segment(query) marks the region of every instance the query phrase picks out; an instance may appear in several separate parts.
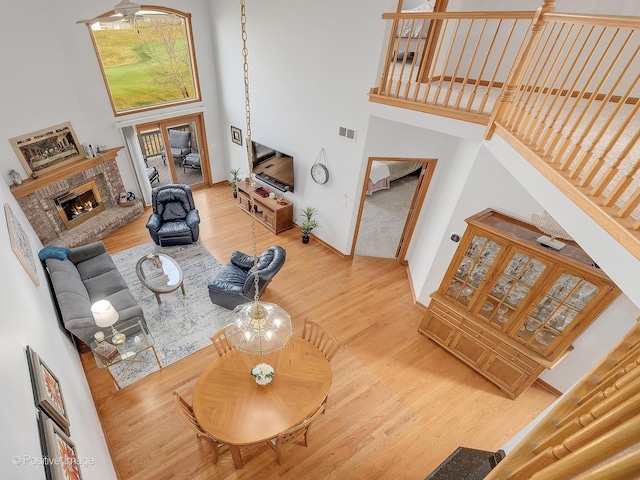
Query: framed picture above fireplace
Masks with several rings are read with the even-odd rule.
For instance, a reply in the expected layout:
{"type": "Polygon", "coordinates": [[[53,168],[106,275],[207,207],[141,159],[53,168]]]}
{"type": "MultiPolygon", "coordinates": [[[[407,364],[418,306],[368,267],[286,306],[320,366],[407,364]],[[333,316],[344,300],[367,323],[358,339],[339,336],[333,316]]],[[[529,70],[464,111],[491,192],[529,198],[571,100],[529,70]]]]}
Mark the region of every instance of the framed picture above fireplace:
{"type": "Polygon", "coordinates": [[[41,172],[48,169],[55,168],[84,157],[80,144],[70,122],[66,122],[51,127],[10,139],[11,144],[28,175],[41,172]]]}

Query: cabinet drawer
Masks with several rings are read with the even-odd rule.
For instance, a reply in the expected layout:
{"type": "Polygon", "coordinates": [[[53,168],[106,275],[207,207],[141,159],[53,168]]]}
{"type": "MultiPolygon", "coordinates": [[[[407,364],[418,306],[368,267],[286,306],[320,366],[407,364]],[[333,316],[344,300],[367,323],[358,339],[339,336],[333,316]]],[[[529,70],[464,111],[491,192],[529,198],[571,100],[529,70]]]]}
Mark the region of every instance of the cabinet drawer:
{"type": "Polygon", "coordinates": [[[432,302],[429,308],[432,312],[440,317],[445,320],[455,325],[460,325],[463,320],[461,316],[451,311],[444,306],[436,302],[432,302]]]}
{"type": "Polygon", "coordinates": [[[471,366],[478,367],[485,361],[490,352],[483,345],[479,343],[472,337],[462,332],[458,332],[450,343],[449,347],[453,353],[471,366]]]}
{"type": "Polygon", "coordinates": [[[509,346],[503,343],[499,343],[496,347],[496,352],[503,356],[514,364],[518,366],[524,370],[530,373],[536,370],[540,365],[533,360],[525,356],[521,353],[509,346]]]}
{"type": "Polygon", "coordinates": [[[466,321],[461,324],[459,328],[478,341],[492,348],[499,344],[501,342],[496,337],[489,333],[488,333],[486,328],[478,326],[466,321]]]}
{"type": "Polygon", "coordinates": [[[430,312],[427,312],[423,320],[419,330],[426,335],[444,346],[447,346],[457,330],[455,326],[435,315],[430,312]]]}
{"type": "Polygon", "coordinates": [[[262,218],[265,224],[266,224],[272,228],[275,228],[275,224],[273,212],[267,211],[267,209],[263,210],[263,216],[262,218]]]}
{"type": "Polygon", "coordinates": [[[498,355],[493,354],[488,357],[481,369],[482,373],[488,378],[501,387],[513,398],[517,395],[516,391],[524,382],[531,383],[532,380],[528,373],[515,366],[498,355]]]}

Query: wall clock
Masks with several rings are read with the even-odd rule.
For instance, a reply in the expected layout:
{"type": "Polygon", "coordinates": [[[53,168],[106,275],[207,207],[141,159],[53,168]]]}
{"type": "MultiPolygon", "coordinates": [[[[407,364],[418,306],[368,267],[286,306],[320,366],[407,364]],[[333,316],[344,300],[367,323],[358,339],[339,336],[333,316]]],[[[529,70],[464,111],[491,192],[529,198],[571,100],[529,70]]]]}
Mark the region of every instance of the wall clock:
{"type": "Polygon", "coordinates": [[[320,163],[317,163],[312,166],[311,171],[311,175],[314,181],[319,184],[324,184],[328,182],[329,176],[329,172],[326,166],[320,163]]]}
{"type": "Polygon", "coordinates": [[[326,161],[326,155],[324,149],[321,149],[319,154],[311,168],[311,174],[312,178],[315,182],[319,184],[324,184],[328,182],[329,176],[329,172],[327,166],[325,165],[326,161]]]}

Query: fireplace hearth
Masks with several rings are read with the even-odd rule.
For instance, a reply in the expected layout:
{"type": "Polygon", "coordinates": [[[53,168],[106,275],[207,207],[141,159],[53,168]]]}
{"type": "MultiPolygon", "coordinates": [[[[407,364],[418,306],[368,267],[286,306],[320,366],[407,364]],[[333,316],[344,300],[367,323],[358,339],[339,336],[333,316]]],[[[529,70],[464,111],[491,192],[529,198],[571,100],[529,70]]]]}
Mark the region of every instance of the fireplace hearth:
{"type": "Polygon", "coordinates": [[[58,212],[68,230],[104,211],[105,209],[95,180],[72,189],[64,194],[54,199],[58,212]]]}
{"type": "Polygon", "coordinates": [[[44,173],[33,179],[25,179],[21,185],[12,185],[10,189],[43,245],[56,245],[70,248],[99,240],[141,215],[145,209],[141,201],[137,201],[132,205],[124,207],[118,203],[119,194],[125,190],[116,161],[117,153],[122,147],[106,150],[94,158],[79,160],[44,173]]]}

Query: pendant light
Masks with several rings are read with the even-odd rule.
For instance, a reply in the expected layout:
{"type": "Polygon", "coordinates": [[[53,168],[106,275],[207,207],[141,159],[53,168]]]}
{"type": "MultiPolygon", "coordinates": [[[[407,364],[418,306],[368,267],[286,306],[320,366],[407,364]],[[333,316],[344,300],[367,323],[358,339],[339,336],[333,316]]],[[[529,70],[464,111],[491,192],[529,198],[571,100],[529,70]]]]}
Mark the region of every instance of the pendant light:
{"type": "MultiPolygon", "coordinates": [[[[292,335],[293,328],[289,314],[276,304],[259,301],[259,284],[257,247],[253,166],[253,148],[247,148],[247,154],[250,185],[250,209],[251,217],[253,266],[255,290],[254,301],[239,305],[232,311],[225,329],[225,335],[238,351],[259,355],[270,353],[282,349],[292,335]]],[[[249,97],[248,60],[245,0],[241,0],[241,20],[242,32],[246,122],[247,133],[246,138],[247,145],[251,147],[251,121],[249,97]]]]}

